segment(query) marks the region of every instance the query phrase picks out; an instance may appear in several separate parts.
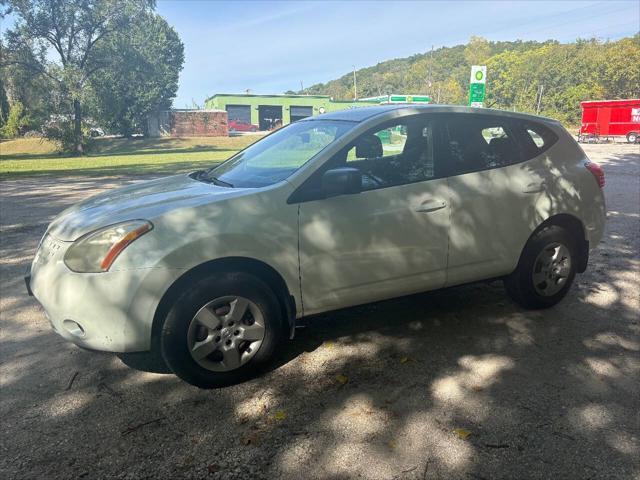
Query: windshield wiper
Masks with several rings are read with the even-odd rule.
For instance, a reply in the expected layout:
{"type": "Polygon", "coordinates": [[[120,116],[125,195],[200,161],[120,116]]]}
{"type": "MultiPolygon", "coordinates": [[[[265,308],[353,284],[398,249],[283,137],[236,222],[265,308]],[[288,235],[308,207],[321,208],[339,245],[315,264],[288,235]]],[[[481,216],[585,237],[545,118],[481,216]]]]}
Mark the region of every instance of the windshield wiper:
{"type": "Polygon", "coordinates": [[[196,180],[215,184],[214,185],[227,187],[230,188],[234,188],[233,184],[222,180],[216,177],[211,175],[208,171],[203,170],[195,172],[193,175],[196,180]]]}
{"type": "Polygon", "coordinates": [[[234,187],[234,185],[228,182],[221,180],[216,177],[209,175],[207,175],[207,177],[210,181],[216,185],[221,186],[232,188],[234,187]]]}

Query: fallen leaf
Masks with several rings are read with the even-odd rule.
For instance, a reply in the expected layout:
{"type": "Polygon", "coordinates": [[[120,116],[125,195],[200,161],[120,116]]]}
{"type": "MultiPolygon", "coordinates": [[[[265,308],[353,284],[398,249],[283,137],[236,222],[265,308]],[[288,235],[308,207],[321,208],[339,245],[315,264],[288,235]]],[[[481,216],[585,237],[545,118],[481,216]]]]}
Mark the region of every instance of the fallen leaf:
{"type": "Polygon", "coordinates": [[[349,380],[348,377],[342,374],[338,374],[335,378],[336,378],[337,382],[341,384],[341,385],[345,385],[349,380]]]}
{"type": "Polygon", "coordinates": [[[280,411],[276,411],[272,418],[277,421],[281,421],[285,419],[286,419],[287,415],[286,411],[282,410],[278,410],[280,411]]]}
{"type": "Polygon", "coordinates": [[[389,440],[388,445],[391,449],[395,449],[396,447],[396,442],[394,441],[390,441],[389,440]]]}
{"type": "Polygon", "coordinates": [[[404,356],[400,358],[400,363],[404,364],[410,361],[410,358],[408,356],[404,356]]]}
{"type": "Polygon", "coordinates": [[[479,385],[473,385],[471,388],[472,390],[477,391],[481,391],[485,388],[483,386],[479,385]]]}
{"type": "Polygon", "coordinates": [[[454,432],[459,438],[463,439],[467,439],[473,433],[468,430],[464,429],[455,429],[454,432]]]}
{"type": "Polygon", "coordinates": [[[331,349],[335,347],[335,343],[332,341],[326,341],[322,344],[326,347],[325,348],[331,349]]]}

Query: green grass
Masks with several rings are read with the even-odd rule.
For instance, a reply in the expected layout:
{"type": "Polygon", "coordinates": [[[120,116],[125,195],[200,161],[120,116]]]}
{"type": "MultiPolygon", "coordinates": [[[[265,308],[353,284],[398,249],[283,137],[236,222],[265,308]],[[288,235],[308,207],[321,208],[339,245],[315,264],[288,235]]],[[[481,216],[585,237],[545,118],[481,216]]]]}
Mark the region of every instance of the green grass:
{"type": "Polygon", "coordinates": [[[82,157],[71,157],[57,152],[55,144],[43,139],[18,139],[0,142],[0,176],[4,177],[53,174],[62,175],[123,175],[168,174],[190,171],[215,165],[227,159],[236,152],[262,137],[252,135],[235,137],[158,138],[142,139],[102,138],[96,139],[90,153],[82,157]]]}

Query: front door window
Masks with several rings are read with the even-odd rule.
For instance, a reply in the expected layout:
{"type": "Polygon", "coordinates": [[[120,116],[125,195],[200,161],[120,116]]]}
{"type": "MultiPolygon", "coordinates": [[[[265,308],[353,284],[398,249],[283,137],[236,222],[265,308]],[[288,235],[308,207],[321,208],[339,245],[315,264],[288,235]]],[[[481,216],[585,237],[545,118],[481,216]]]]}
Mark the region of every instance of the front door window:
{"type": "Polygon", "coordinates": [[[352,142],[347,149],[339,154],[332,165],[342,163],[346,166],[359,169],[363,176],[363,190],[371,190],[419,182],[433,179],[436,175],[434,163],[434,144],[433,123],[427,118],[421,116],[388,123],[362,135],[352,142]]]}

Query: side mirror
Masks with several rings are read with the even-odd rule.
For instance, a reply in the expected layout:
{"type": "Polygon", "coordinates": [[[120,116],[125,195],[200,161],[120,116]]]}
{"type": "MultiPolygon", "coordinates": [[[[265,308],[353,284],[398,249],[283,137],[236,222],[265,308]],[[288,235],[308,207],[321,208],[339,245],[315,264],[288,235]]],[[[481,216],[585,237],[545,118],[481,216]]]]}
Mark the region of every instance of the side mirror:
{"type": "Polygon", "coordinates": [[[328,170],[324,173],[321,181],[322,191],[325,197],[326,198],[346,194],[351,194],[360,193],[362,190],[362,174],[358,169],[345,167],[328,170]]]}

